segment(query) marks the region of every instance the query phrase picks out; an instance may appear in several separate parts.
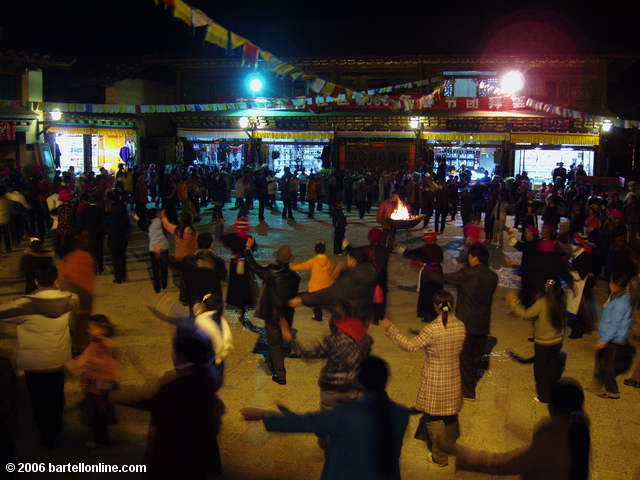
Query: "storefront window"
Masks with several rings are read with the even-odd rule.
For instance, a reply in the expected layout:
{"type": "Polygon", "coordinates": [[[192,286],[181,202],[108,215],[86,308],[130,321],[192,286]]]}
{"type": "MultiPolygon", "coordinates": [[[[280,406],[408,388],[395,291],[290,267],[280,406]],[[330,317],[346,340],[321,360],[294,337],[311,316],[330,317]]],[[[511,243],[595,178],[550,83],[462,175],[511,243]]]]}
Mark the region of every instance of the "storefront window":
{"type": "Polygon", "coordinates": [[[552,172],[561,161],[568,172],[573,164],[577,166],[581,164],[588,175],[593,175],[593,168],[594,152],[591,150],[579,150],[568,147],[556,149],[521,149],[515,151],[515,157],[514,174],[520,174],[525,170],[528,174],[529,178],[536,184],[552,182],[552,172]]]}
{"type": "Polygon", "coordinates": [[[304,168],[307,173],[316,172],[322,169],[322,152],[325,145],[319,144],[270,144],[268,153],[269,155],[269,165],[272,170],[276,171],[276,176],[279,177],[284,173],[284,168],[288,167],[293,171],[304,168]]]}
{"type": "MultiPolygon", "coordinates": [[[[134,142],[130,141],[128,143],[125,134],[115,134],[113,135],[91,135],[91,168],[95,173],[99,173],[100,168],[104,168],[110,171],[116,171],[118,164],[122,162],[120,154],[122,148],[129,145],[129,157],[133,154],[134,146],[134,142]]],[[[60,133],[56,135],[56,141],[60,149],[61,154],[60,161],[60,166],[63,171],[73,166],[76,172],[84,172],[85,168],[84,161],[84,143],[83,139],[84,135],[60,133]]]]}
{"type": "Polygon", "coordinates": [[[83,135],[76,135],[58,134],[56,137],[56,142],[60,150],[60,167],[62,171],[66,171],[73,165],[75,172],[84,172],[84,152],[83,135]]]}
{"type": "Polygon", "coordinates": [[[194,158],[193,163],[201,165],[221,166],[229,164],[232,169],[238,169],[242,167],[244,163],[244,145],[240,144],[230,144],[213,142],[201,143],[193,143],[194,158]]]}
{"type": "Polygon", "coordinates": [[[449,168],[457,171],[463,166],[469,169],[476,170],[482,169],[487,171],[491,174],[495,168],[494,155],[495,157],[495,148],[451,146],[449,147],[434,147],[434,152],[436,159],[444,158],[449,168]]]}

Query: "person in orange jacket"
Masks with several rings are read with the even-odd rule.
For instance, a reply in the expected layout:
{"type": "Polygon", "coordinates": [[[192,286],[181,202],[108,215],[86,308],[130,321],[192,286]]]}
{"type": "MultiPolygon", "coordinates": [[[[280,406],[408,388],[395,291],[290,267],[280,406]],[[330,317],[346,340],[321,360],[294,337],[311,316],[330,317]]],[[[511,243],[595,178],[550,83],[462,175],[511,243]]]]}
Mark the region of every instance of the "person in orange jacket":
{"type": "MultiPolygon", "coordinates": [[[[317,242],[314,248],[316,255],[312,258],[304,262],[290,265],[292,271],[306,271],[310,270],[311,274],[308,285],[308,289],[309,293],[324,289],[332,285],[334,281],[334,263],[325,255],[326,247],[325,242],[317,242]]],[[[322,306],[313,307],[314,314],[312,318],[317,321],[322,321],[322,306]]]]}
{"type": "Polygon", "coordinates": [[[75,237],[73,250],[65,255],[59,267],[60,286],[65,290],[77,294],[79,301],[78,307],[74,312],[70,324],[72,343],[72,351],[75,356],[80,353],[89,345],[88,320],[92,313],[95,291],[95,262],[90,252],[90,241],[85,233],[75,237]]]}

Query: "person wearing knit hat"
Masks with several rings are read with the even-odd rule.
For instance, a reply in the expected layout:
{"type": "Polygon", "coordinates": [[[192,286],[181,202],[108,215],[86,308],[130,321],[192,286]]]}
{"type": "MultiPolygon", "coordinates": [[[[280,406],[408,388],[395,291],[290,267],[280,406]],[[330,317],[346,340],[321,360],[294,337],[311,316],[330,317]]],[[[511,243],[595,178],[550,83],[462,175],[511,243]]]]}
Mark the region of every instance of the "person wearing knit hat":
{"type": "Polygon", "coordinates": [[[438,235],[433,229],[427,229],[423,234],[423,240],[428,243],[434,243],[437,241],[438,235]]]}
{"type": "Polygon", "coordinates": [[[249,223],[247,217],[239,217],[233,224],[233,230],[221,236],[221,242],[232,251],[229,272],[229,280],[226,300],[226,304],[239,310],[239,318],[241,323],[246,327],[250,328],[250,322],[245,319],[246,309],[254,307],[256,303],[257,293],[257,287],[253,273],[245,266],[245,252],[247,244],[251,239],[251,248],[255,249],[256,245],[249,233],[249,223]]]}
{"type": "Polygon", "coordinates": [[[249,222],[247,217],[238,217],[236,221],[234,222],[233,226],[235,231],[239,236],[243,236],[248,235],[248,233],[250,226],[249,222]]]}
{"type": "Polygon", "coordinates": [[[624,218],[624,214],[618,209],[611,209],[609,213],[610,215],[615,221],[620,222],[624,218]]]}
{"type": "Polygon", "coordinates": [[[577,232],[573,235],[573,241],[574,247],[571,262],[571,274],[573,278],[573,284],[572,288],[567,290],[567,314],[571,331],[569,338],[573,339],[577,338],[581,338],[584,333],[591,330],[593,322],[591,311],[587,303],[587,299],[591,298],[591,290],[596,281],[593,275],[593,263],[592,246],[588,241],[588,236],[577,232]]]}
{"type": "Polygon", "coordinates": [[[269,358],[268,362],[272,373],[272,380],[281,385],[286,384],[286,373],[284,362],[283,340],[279,322],[283,318],[290,328],[293,321],[295,310],[288,305],[289,300],[297,296],[300,279],[299,274],[291,270],[289,262],[293,259],[291,247],[286,245],[279,247],[275,254],[276,264],[271,264],[267,266],[262,266],[256,262],[251,252],[253,244],[253,238],[249,238],[246,244],[245,257],[249,269],[262,279],[264,286],[255,312],[255,316],[264,320],[269,348],[269,358]]]}

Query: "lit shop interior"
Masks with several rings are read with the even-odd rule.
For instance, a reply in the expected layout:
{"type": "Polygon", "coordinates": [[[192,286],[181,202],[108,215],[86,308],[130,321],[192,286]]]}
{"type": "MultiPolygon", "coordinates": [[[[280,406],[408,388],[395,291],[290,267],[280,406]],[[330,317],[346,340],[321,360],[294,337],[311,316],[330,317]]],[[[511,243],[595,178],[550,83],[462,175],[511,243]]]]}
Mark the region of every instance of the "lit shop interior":
{"type": "Polygon", "coordinates": [[[244,143],[231,143],[210,141],[208,142],[196,142],[192,143],[194,156],[193,163],[199,165],[219,166],[229,164],[233,170],[240,168],[244,165],[244,157],[246,146],[244,143]]]}
{"type": "Polygon", "coordinates": [[[116,171],[119,164],[125,161],[134,162],[136,154],[135,132],[131,131],[127,133],[105,129],[105,133],[96,133],[92,134],[56,132],[55,139],[60,155],[60,170],[65,171],[73,165],[75,172],[85,172],[85,147],[90,145],[91,151],[90,157],[91,161],[91,169],[98,174],[101,167],[111,171],[116,171]],[[85,137],[89,137],[90,141],[85,142],[85,137]]]}
{"type": "Polygon", "coordinates": [[[536,147],[529,145],[516,144],[514,154],[515,161],[514,168],[514,174],[516,175],[526,171],[530,179],[536,184],[547,183],[552,182],[552,172],[561,161],[568,172],[572,165],[578,165],[582,164],[587,175],[593,175],[594,157],[594,150],[583,146],[564,146],[560,147],[556,146],[540,146],[536,147]]]}
{"type": "Polygon", "coordinates": [[[487,171],[489,175],[492,175],[495,169],[496,154],[501,142],[494,144],[487,142],[480,145],[454,141],[445,143],[434,140],[428,140],[429,146],[433,151],[434,157],[438,162],[444,157],[449,171],[458,171],[464,166],[469,170],[477,172],[487,171]]]}
{"type": "Polygon", "coordinates": [[[328,144],[320,141],[317,143],[267,143],[269,166],[270,169],[276,172],[276,177],[282,177],[285,167],[289,167],[291,171],[304,169],[307,174],[317,172],[322,170],[322,156],[323,150],[328,144]]]}

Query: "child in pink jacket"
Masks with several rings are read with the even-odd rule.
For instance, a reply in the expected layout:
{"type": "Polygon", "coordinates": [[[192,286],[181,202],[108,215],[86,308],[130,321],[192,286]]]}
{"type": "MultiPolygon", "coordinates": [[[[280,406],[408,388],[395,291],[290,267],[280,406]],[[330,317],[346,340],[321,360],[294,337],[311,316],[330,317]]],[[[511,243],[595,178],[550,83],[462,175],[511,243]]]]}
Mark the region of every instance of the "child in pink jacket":
{"type": "Polygon", "coordinates": [[[93,441],[88,442],[88,447],[103,446],[109,446],[110,442],[108,428],[108,424],[115,422],[113,406],[109,400],[109,392],[117,386],[118,376],[118,366],[113,353],[110,338],[114,333],[114,326],[106,315],[92,315],[89,320],[89,325],[88,329],[91,341],[82,354],[72,361],[70,365],[71,371],[80,371],[88,412],[89,422],[92,429],[93,441]]]}

